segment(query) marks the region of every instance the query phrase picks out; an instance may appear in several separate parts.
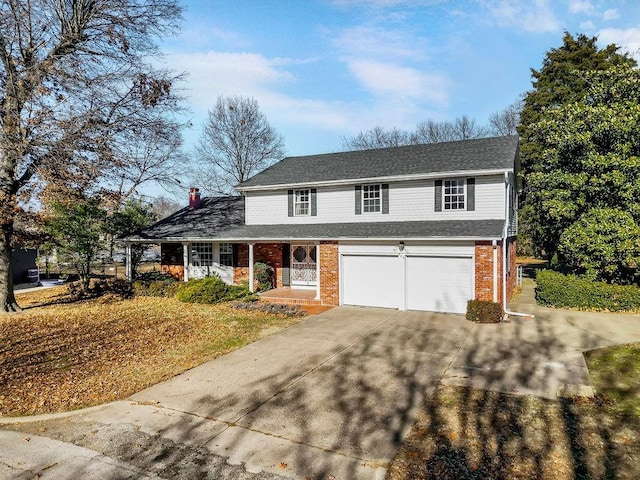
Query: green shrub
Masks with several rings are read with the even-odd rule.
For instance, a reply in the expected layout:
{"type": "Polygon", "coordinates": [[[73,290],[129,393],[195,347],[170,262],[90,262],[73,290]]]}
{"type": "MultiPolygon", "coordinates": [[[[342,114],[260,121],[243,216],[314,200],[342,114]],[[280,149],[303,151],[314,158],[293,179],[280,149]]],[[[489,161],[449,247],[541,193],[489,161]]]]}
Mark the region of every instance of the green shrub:
{"type": "Polygon", "coordinates": [[[632,285],[613,285],[597,281],[593,281],[573,275],[566,275],[550,270],[539,270],[536,276],[537,287],[536,292],[536,300],[543,305],[565,308],[573,308],[589,310],[614,311],[640,311],[640,288],[632,285]]]}
{"type": "Polygon", "coordinates": [[[254,265],[254,278],[258,281],[259,287],[259,291],[266,291],[272,289],[274,285],[273,279],[274,273],[274,269],[268,264],[264,262],[255,262],[254,265]]]}
{"type": "Polygon", "coordinates": [[[606,209],[593,209],[583,215],[573,224],[565,230],[560,239],[558,250],[560,263],[570,268],[572,273],[580,275],[594,281],[605,281],[612,284],[622,284],[627,285],[636,283],[640,278],[638,274],[638,268],[640,264],[640,227],[629,212],[619,209],[604,208],[606,209]]]}
{"type": "Polygon", "coordinates": [[[467,320],[479,323],[498,323],[502,320],[503,314],[502,306],[498,303],[490,301],[478,300],[469,300],[467,304],[467,309],[466,316],[467,320]]]}
{"type": "Polygon", "coordinates": [[[141,296],[162,297],[170,298],[174,297],[180,284],[173,276],[159,272],[153,271],[138,276],[136,280],[133,283],[134,294],[141,296]]]}
{"type": "Polygon", "coordinates": [[[193,280],[180,284],[176,292],[176,298],[181,301],[189,303],[196,303],[213,304],[225,301],[236,300],[243,298],[251,294],[247,286],[228,285],[221,279],[217,276],[211,276],[203,279],[193,280]]]}

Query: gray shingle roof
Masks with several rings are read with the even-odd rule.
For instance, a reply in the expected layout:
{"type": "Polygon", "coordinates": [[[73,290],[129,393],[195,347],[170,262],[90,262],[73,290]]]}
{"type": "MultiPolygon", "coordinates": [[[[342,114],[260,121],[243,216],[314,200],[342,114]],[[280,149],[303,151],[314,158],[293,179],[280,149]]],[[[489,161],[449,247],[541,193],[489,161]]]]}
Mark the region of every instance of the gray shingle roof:
{"type": "Polygon", "coordinates": [[[218,238],[226,231],[239,226],[243,226],[245,222],[244,197],[236,196],[228,196],[226,197],[211,197],[202,199],[200,208],[192,210],[186,207],[163,219],[151,226],[129,235],[124,239],[141,241],[146,239],[150,240],[172,238],[218,238]]]}
{"type": "Polygon", "coordinates": [[[201,208],[194,210],[184,208],[164,219],[152,226],[128,236],[125,240],[140,241],[223,240],[247,241],[252,240],[286,240],[359,239],[462,238],[501,238],[504,220],[451,220],[433,221],[344,223],[257,225],[244,225],[244,197],[219,197],[217,198],[203,198],[201,208]]]}
{"type": "Polygon", "coordinates": [[[513,170],[518,148],[518,136],[505,136],[459,141],[387,148],[286,158],[254,176],[236,187],[238,188],[310,183],[366,178],[387,177],[401,175],[424,174],[459,171],[500,170],[513,170]]]}

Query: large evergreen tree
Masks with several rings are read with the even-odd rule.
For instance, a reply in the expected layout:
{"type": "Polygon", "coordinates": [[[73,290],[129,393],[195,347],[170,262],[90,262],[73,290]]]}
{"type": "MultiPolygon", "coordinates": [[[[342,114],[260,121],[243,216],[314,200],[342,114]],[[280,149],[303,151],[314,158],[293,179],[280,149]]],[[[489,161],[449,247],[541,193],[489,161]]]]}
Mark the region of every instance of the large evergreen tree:
{"type": "Polygon", "coordinates": [[[588,87],[580,100],[547,110],[541,120],[530,126],[531,139],[539,149],[540,155],[536,170],[527,173],[528,191],[527,201],[532,207],[531,219],[537,226],[533,240],[551,255],[558,251],[566,264],[577,272],[607,281],[634,282],[640,260],[640,239],[637,226],[640,222],[640,70],[625,64],[603,70],[584,73],[582,79],[588,87]],[[626,254],[616,257],[606,252],[610,248],[626,254]],[[597,257],[604,260],[597,262],[592,261],[597,257]]]}
{"type": "Polygon", "coordinates": [[[546,117],[548,111],[584,98],[588,88],[587,80],[583,74],[590,71],[599,71],[606,70],[616,65],[625,65],[635,66],[636,62],[626,55],[618,53],[619,47],[612,43],[601,50],[597,45],[597,37],[589,37],[579,33],[575,39],[570,33],[565,32],[562,46],[549,50],[546,54],[540,70],[531,69],[533,89],[525,95],[523,108],[520,114],[520,124],[518,131],[521,138],[521,162],[525,172],[538,170],[540,161],[540,150],[532,137],[531,126],[546,117]]]}
{"type": "Polygon", "coordinates": [[[554,111],[563,106],[584,99],[588,92],[589,81],[585,74],[591,71],[604,71],[619,65],[635,66],[636,62],[628,56],[618,52],[619,48],[614,43],[600,49],[597,44],[597,37],[588,37],[580,33],[575,37],[565,31],[562,46],[547,51],[540,70],[531,69],[533,89],[525,94],[518,130],[520,137],[521,158],[524,189],[521,199],[520,224],[521,237],[519,243],[524,244],[533,241],[533,249],[536,254],[544,253],[549,257],[554,254],[557,246],[557,236],[549,236],[540,216],[534,210],[534,206],[529,197],[533,187],[529,181],[529,175],[543,168],[544,147],[535,137],[533,126],[549,117],[554,111]]]}

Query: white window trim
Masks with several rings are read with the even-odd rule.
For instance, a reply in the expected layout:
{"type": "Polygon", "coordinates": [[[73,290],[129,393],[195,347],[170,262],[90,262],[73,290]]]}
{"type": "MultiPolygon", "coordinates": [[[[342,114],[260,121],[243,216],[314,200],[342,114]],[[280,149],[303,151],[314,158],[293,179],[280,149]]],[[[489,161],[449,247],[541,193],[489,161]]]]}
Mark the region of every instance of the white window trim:
{"type": "Polygon", "coordinates": [[[210,242],[195,242],[191,244],[189,251],[189,264],[194,267],[212,267],[215,263],[215,250],[214,252],[215,245],[210,242]],[[205,262],[199,261],[197,266],[194,256],[194,252],[197,252],[197,258],[205,262]],[[198,247],[205,247],[202,251],[198,251],[198,247]]]}
{"type": "Polygon", "coordinates": [[[311,189],[298,189],[293,191],[293,215],[301,217],[311,216],[311,189]],[[297,206],[307,204],[307,213],[305,214],[298,213],[297,206]],[[308,199],[305,203],[299,200],[299,194],[303,192],[307,192],[306,193],[308,199]]]}
{"type": "Polygon", "coordinates": [[[371,214],[382,214],[382,184],[378,183],[376,184],[366,184],[362,185],[361,192],[361,213],[366,215],[371,214]],[[374,211],[365,211],[365,188],[370,187],[375,187],[376,185],[378,188],[379,202],[379,206],[378,210],[374,211]]]}
{"type": "MultiPolygon", "coordinates": [[[[465,211],[467,207],[467,182],[466,178],[449,178],[443,179],[442,188],[442,212],[454,212],[465,211]],[[459,208],[452,209],[452,208],[446,209],[446,198],[447,197],[446,190],[446,182],[459,182],[462,181],[462,185],[463,207],[459,208]]],[[[452,195],[448,194],[450,196],[452,195]]]]}
{"type": "Polygon", "coordinates": [[[233,266],[233,244],[231,243],[225,242],[221,242],[218,246],[218,263],[220,266],[224,266],[229,267],[233,266]],[[222,255],[230,255],[231,261],[229,265],[226,265],[222,263],[222,255]],[[229,251],[227,252],[223,252],[223,246],[227,246],[229,247],[229,251]]]}

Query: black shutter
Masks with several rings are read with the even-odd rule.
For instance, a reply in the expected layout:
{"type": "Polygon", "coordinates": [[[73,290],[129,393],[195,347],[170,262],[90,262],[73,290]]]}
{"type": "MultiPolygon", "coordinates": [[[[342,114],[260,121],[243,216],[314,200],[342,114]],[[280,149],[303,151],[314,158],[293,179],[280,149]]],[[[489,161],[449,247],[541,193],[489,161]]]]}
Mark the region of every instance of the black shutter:
{"type": "Polygon", "coordinates": [[[361,201],[362,200],[361,191],[362,188],[361,185],[356,185],[355,188],[355,214],[359,216],[362,212],[361,201]]]}
{"type": "Polygon", "coordinates": [[[438,212],[442,211],[442,191],[443,181],[441,180],[436,180],[435,183],[435,203],[434,208],[436,212],[438,212]]]}
{"type": "Polygon", "coordinates": [[[232,266],[234,267],[238,266],[238,244],[234,244],[236,243],[232,244],[232,266]]]}
{"type": "Polygon", "coordinates": [[[288,190],[288,216],[290,217],[294,216],[293,196],[293,190],[288,190]]]}
{"type": "Polygon", "coordinates": [[[290,286],[291,283],[290,278],[290,243],[282,243],[282,278],[283,286],[290,286]]]}
{"type": "Polygon", "coordinates": [[[389,212],[389,185],[387,184],[383,184],[381,185],[382,195],[382,214],[388,214],[389,212]]]}
{"type": "Polygon", "coordinates": [[[310,212],[311,216],[317,216],[317,190],[315,189],[311,189],[310,192],[310,212]]]}
{"type": "Polygon", "coordinates": [[[467,183],[466,196],[466,206],[467,211],[475,211],[475,178],[468,178],[466,182],[467,183]]]}

